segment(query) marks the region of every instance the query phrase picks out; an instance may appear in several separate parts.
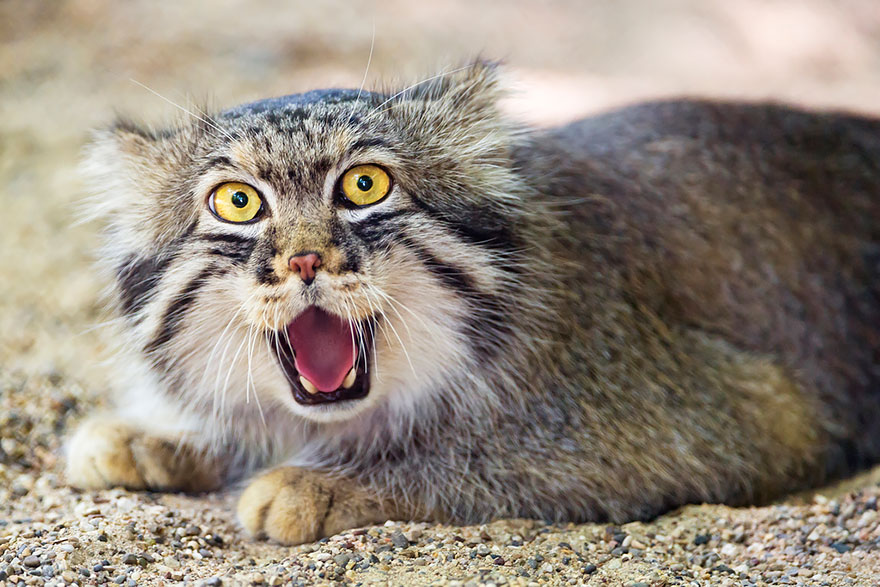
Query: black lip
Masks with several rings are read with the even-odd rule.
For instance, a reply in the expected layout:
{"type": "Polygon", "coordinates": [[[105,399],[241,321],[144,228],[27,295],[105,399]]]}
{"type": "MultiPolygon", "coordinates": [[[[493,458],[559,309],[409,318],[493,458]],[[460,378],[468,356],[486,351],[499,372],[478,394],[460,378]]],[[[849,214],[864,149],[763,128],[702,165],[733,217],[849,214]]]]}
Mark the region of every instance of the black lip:
{"type": "Polygon", "coordinates": [[[356,350],[357,354],[355,361],[356,376],[355,383],[349,389],[339,389],[333,392],[322,392],[312,395],[305,390],[299,380],[299,373],[295,366],[294,352],[282,330],[269,333],[271,346],[290,386],[293,397],[299,403],[303,405],[314,405],[361,399],[368,395],[370,387],[369,371],[372,366],[372,333],[375,328],[376,317],[361,321],[361,330],[364,334],[363,344],[358,346],[356,350]]]}

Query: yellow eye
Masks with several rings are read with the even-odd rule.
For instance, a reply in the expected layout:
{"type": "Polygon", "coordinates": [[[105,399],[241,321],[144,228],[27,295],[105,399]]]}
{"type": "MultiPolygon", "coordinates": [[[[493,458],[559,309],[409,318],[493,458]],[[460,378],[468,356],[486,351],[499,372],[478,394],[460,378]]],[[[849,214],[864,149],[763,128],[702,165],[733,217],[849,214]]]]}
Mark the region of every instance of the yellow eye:
{"type": "Polygon", "coordinates": [[[390,191],[391,180],[388,174],[380,167],[373,165],[361,165],[349,169],[342,178],[341,187],[343,194],[349,201],[357,206],[364,206],[376,203],[384,197],[390,191]]]}
{"type": "Polygon", "coordinates": [[[229,182],[221,185],[215,189],[209,200],[209,207],[214,214],[223,220],[234,223],[245,223],[254,220],[259,214],[262,208],[262,201],[257,191],[252,187],[246,184],[235,182],[229,182]]]}

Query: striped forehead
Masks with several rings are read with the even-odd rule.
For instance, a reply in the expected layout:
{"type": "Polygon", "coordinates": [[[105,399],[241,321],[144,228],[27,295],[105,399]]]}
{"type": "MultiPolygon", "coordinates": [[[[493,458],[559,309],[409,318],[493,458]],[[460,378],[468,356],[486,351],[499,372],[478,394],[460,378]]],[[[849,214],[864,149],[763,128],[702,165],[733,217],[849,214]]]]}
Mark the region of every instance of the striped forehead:
{"type": "Polygon", "coordinates": [[[220,119],[228,122],[228,127],[237,139],[231,146],[230,153],[234,162],[261,180],[273,186],[279,193],[304,196],[320,194],[327,174],[343,155],[368,132],[362,122],[362,114],[375,106],[381,95],[363,91],[359,98],[356,90],[318,90],[312,92],[268,99],[236,107],[221,114],[220,119]]]}

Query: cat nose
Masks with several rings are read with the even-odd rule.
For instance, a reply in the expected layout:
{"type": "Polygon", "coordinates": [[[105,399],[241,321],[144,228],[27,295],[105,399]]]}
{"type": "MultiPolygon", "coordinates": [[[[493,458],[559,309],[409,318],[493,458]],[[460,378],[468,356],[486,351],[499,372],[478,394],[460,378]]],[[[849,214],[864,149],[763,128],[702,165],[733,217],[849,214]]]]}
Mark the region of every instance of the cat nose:
{"type": "Polygon", "coordinates": [[[321,257],[317,254],[313,252],[309,253],[294,255],[289,258],[288,265],[291,271],[298,272],[305,284],[308,285],[314,280],[315,274],[315,269],[321,265],[321,257]]]}

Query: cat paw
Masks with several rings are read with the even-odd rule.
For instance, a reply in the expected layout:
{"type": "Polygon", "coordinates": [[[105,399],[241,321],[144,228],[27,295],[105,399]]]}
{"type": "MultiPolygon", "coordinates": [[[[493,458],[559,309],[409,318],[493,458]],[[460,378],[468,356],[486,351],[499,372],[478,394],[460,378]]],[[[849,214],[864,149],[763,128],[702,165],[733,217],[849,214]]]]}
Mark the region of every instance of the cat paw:
{"type": "Polygon", "coordinates": [[[328,477],[322,474],[292,467],[285,467],[273,470],[258,477],[250,483],[241,496],[238,505],[238,517],[245,528],[252,536],[268,538],[287,545],[306,543],[353,528],[386,520],[380,500],[370,495],[353,481],[328,477]]]}
{"type": "Polygon", "coordinates": [[[83,423],[68,443],[66,474],[69,484],[82,489],[99,489],[119,486],[134,490],[180,491],[197,492],[213,489],[220,485],[220,476],[216,468],[205,461],[200,461],[196,455],[170,440],[151,435],[118,421],[93,419],[83,423]]]}

